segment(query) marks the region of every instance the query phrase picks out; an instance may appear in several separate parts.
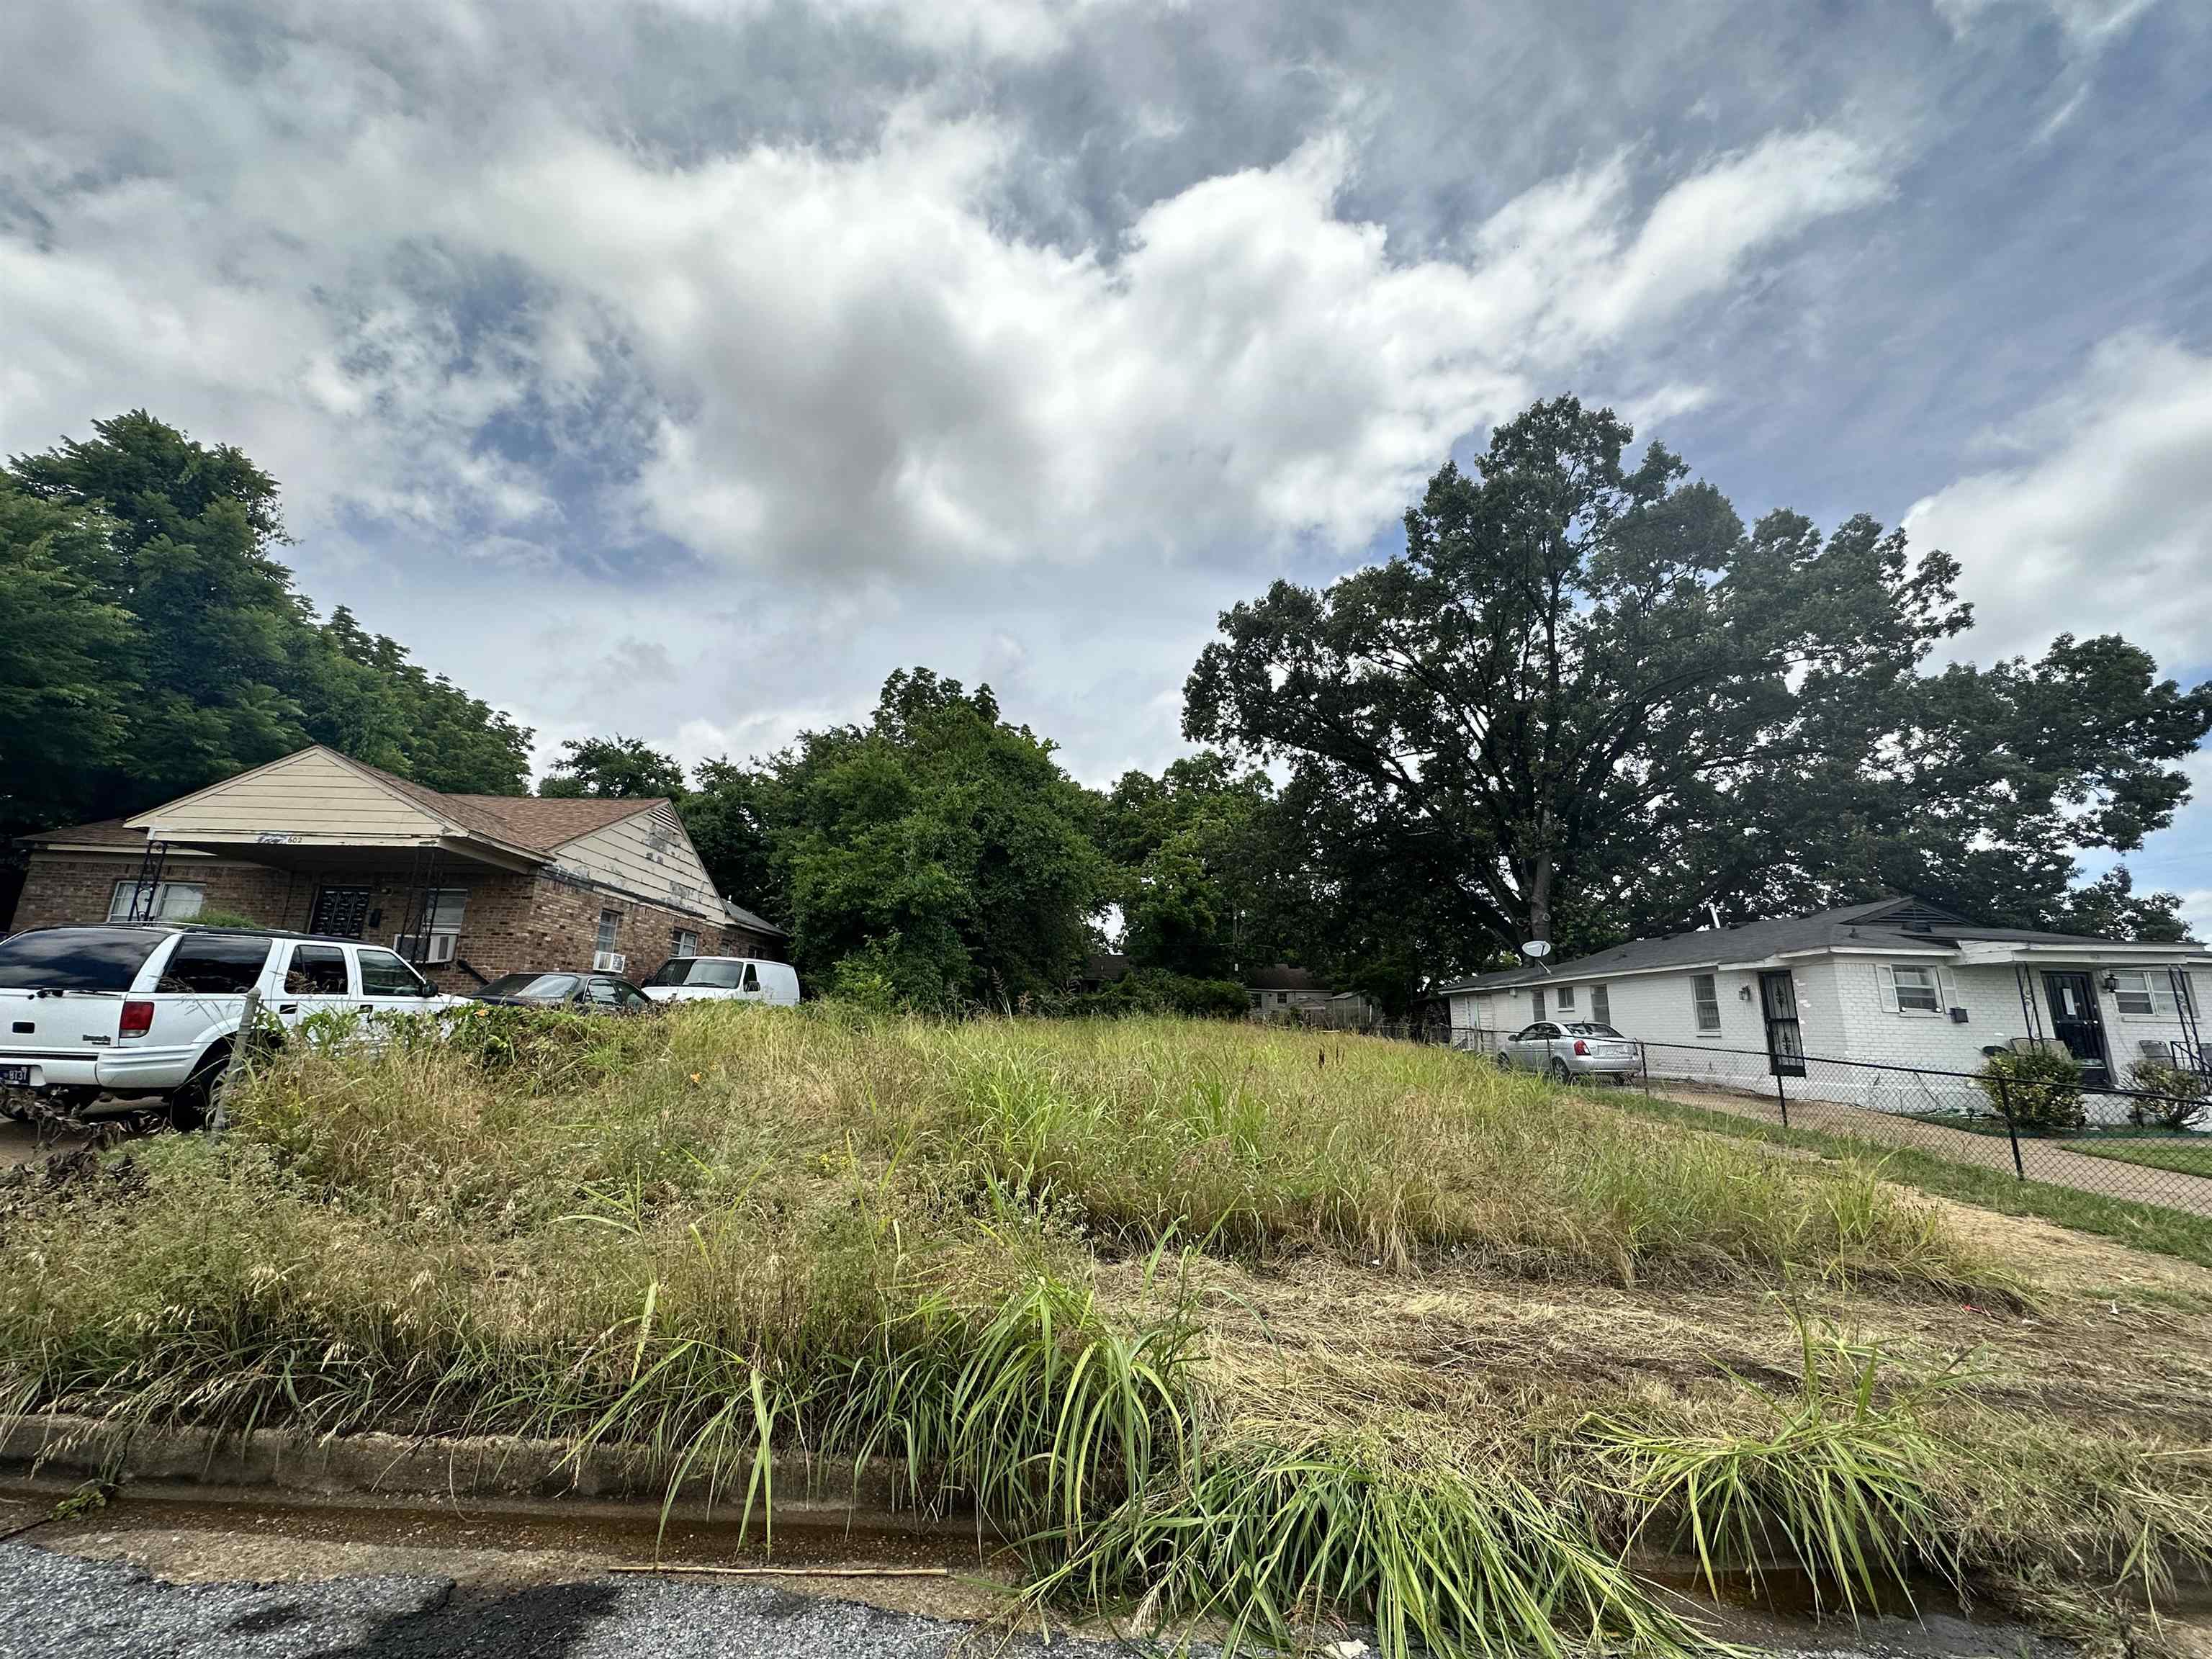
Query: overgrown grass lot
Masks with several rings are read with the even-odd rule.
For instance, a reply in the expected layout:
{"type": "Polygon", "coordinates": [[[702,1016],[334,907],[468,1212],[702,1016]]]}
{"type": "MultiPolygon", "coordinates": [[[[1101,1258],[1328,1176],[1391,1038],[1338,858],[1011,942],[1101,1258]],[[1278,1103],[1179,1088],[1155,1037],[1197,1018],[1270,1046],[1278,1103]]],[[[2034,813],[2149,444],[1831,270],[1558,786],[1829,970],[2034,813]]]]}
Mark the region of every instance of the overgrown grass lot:
{"type": "Polygon", "coordinates": [[[703,1005],[639,1021],[487,1011],[448,1039],[414,1031],[374,1052],[296,1042],[244,1088],[225,1139],[163,1136],[68,1180],[24,1179],[0,1197],[0,1375],[11,1407],[220,1424],[517,1435],[650,1447],[672,1485],[773,1508],[755,1473],[762,1448],[811,1449],[823,1468],[890,1459],[916,1504],[973,1502],[1018,1549],[1030,1594],[1073,1610],[1277,1643],[1328,1615],[1375,1623],[1388,1654],[1694,1650],[1705,1640],[1638,1570],[1648,1550],[1686,1550],[1711,1574],[1790,1574],[1846,1610],[1948,1579],[2089,1630],[2155,1639],[2140,1608],[2212,1557],[2212,1273],[1892,1186],[1873,1167],[1699,1132],[1436,1050],[1176,1020],[939,1024],[871,1018],[828,1005],[794,1011],[703,1005]]]}

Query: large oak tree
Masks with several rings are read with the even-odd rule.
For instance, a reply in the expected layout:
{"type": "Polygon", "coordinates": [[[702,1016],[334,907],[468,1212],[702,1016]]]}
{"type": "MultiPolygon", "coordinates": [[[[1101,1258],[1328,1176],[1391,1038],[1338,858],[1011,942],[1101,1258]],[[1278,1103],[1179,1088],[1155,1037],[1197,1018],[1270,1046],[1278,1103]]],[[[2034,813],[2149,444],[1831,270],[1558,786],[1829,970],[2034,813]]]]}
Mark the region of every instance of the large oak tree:
{"type": "Polygon", "coordinates": [[[1465,967],[1534,938],[1583,948],[1627,933],[1696,925],[1710,904],[1733,919],[1907,890],[2014,922],[2065,920],[2077,848],[2130,848],[2169,818],[2185,792],[2179,762],[2212,726],[2212,686],[2184,693],[2124,641],[2059,639],[2044,660],[1925,672],[1929,653],[1972,622],[1954,592],[1955,562],[1861,516],[1824,536],[1798,514],[1773,512],[1747,529],[1727,499],[1656,444],[1632,465],[1628,425],[1571,397],[1539,404],[1498,428],[1471,471],[1446,465],[1406,519],[1406,552],[1317,591],[1284,581],[1224,615],[1186,685],[1185,735],[1284,767],[1308,810],[1309,851],[1327,886],[1388,888],[1397,936],[1424,939],[1433,967],[1465,967]]]}

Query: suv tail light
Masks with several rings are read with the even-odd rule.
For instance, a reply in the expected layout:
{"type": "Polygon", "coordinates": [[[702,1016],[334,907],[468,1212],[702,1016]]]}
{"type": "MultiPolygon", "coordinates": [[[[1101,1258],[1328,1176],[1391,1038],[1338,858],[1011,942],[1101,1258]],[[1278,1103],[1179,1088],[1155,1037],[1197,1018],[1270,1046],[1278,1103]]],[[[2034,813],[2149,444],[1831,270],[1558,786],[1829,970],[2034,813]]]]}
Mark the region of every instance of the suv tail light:
{"type": "Polygon", "coordinates": [[[1587,1042],[1581,1039],[1577,1039],[1573,1045],[1573,1053],[1579,1056],[1586,1056],[1589,1052],[1587,1042]]]}
{"type": "Polygon", "coordinates": [[[144,1036],[151,1030],[155,1006],[149,1000],[130,1000],[123,1003],[119,1020],[119,1035],[125,1036],[144,1036]]]}

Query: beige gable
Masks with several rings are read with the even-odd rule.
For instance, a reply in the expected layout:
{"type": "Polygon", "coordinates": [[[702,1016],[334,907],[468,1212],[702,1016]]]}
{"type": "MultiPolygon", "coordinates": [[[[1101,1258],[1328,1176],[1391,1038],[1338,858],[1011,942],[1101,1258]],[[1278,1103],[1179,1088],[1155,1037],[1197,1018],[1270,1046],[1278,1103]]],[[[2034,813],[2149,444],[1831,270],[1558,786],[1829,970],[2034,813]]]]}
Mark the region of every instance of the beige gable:
{"type": "Polygon", "coordinates": [[[718,921],[723,915],[711,880],[672,807],[661,804],[561,845],[554,855],[558,864],[645,898],[718,921]]]}
{"type": "Polygon", "coordinates": [[[179,839],[325,844],[375,843],[436,838],[447,826],[424,808],[399,796],[325,748],[306,749],[129,819],[130,827],[179,839]]]}

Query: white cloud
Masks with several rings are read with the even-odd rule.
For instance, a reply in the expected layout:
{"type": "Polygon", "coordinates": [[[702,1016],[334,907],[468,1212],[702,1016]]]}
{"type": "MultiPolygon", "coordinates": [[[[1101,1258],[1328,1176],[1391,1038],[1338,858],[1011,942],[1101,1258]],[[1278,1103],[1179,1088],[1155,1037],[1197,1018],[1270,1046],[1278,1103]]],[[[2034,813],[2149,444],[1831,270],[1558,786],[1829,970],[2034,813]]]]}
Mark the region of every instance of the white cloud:
{"type": "Polygon", "coordinates": [[[2158,0],[1936,0],[1936,9],[1956,34],[1964,34],[1990,16],[2007,11],[2027,11],[2052,17],[2075,46],[2092,50],[2100,48],[2158,3],[2158,0]]]}
{"type": "Polygon", "coordinates": [[[1917,544],[1946,549],[1962,562],[1962,592],[1976,605],[1977,626],[1960,645],[1979,657],[2039,651],[2060,630],[2085,635],[2116,630],[2154,653],[2168,673],[2212,665],[2212,621],[2192,599],[2212,590],[2212,359],[2152,334],[2126,333],[2104,342],[2071,386],[1990,441],[2007,463],[1960,478],[1914,505],[1904,522],[1917,544]]]}
{"type": "MultiPolygon", "coordinates": [[[[33,449],[133,405],[244,447],[282,478],[305,582],[557,736],[614,727],[751,744],[779,719],[862,705],[885,669],[903,660],[1018,684],[1038,720],[1107,770],[1173,750],[1173,714],[1138,717],[1177,682],[1217,610],[1291,559],[1347,561],[1393,520],[1455,441],[1537,395],[1577,383],[1644,413],[1681,414],[1712,396],[1702,373],[1644,360],[1669,329],[1729,295],[1813,225],[1881,199],[1890,160],[1840,130],[1807,125],[1683,163],[1611,148],[1519,191],[1455,241],[1415,251],[1352,211],[1364,149],[1325,126],[1273,161],[1185,180],[1091,241],[1040,240],[1011,204],[1044,179],[1021,119],[967,97],[957,74],[907,93],[837,140],[735,138],[675,153],[647,143],[501,33],[513,19],[465,3],[339,12],[266,0],[248,53],[202,18],[89,0],[31,29],[0,21],[0,451],[33,449]]],[[[1045,52],[1086,9],[1016,0],[961,18],[919,4],[840,0],[966,59],[1045,52]]],[[[577,29],[621,31],[584,6],[577,29]]],[[[736,1],[693,14],[766,15],[736,1]]]]}

